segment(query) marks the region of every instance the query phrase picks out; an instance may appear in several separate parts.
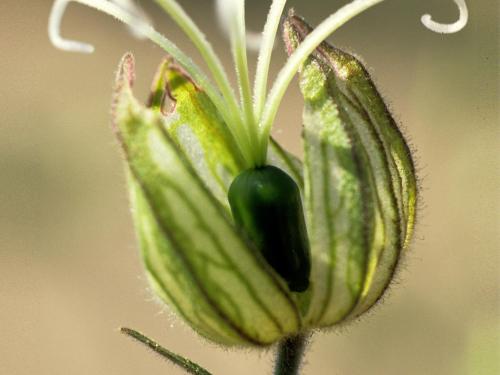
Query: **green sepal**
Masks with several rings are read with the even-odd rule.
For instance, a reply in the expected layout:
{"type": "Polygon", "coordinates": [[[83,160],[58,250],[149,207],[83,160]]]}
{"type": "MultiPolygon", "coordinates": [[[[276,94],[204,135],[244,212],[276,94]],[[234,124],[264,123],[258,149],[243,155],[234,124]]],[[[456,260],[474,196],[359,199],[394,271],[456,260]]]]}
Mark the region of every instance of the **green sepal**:
{"type": "MultiPolygon", "coordinates": [[[[313,261],[311,301],[306,323],[321,326],[333,324],[346,318],[359,315],[373,305],[382,295],[392,277],[402,249],[408,246],[414,224],[416,197],[416,178],[409,148],[365,68],[355,57],[324,42],[303,65],[300,74],[300,87],[305,100],[304,121],[305,173],[305,202],[313,261]]],[[[303,20],[291,13],[285,22],[284,37],[288,52],[292,53],[312,29],[303,20]]]]}
{"type": "MultiPolygon", "coordinates": [[[[127,54],[123,59],[118,72],[113,112],[115,127],[126,158],[134,219],[149,280],[157,294],[172,307],[199,333],[213,341],[227,345],[267,345],[301,329],[301,321],[298,310],[284,283],[235,228],[223,204],[218,200],[198,173],[196,167],[186,151],[191,149],[187,140],[182,140],[183,148],[168,130],[173,118],[183,117],[175,110],[166,115],[155,109],[146,108],[137,103],[132,94],[131,85],[133,78],[133,57],[127,54]]],[[[181,105],[188,107],[190,100],[194,110],[201,104],[192,96],[187,96],[181,105]]],[[[180,105],[181,97],[177,96],[176,108],[180,105]]]]}

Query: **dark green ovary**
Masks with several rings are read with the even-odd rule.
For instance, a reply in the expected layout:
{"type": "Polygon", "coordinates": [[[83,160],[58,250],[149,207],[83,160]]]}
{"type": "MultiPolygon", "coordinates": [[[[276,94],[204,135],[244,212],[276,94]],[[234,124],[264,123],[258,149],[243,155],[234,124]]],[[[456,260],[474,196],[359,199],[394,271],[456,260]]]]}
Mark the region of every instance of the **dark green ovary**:
{"type": "Polygon", "coordinates": [[[302,292],[308,289],[311,264],[309,246],[304,216],[299,189],[293,179],[280,169],[270,166],[243,171],[233,182],[229,190],[228,198],[236,224],[244,230],[249,238],[261,252],[265,259],[273,268],[288,284],[290,290],[296,292],[302,292]]]}

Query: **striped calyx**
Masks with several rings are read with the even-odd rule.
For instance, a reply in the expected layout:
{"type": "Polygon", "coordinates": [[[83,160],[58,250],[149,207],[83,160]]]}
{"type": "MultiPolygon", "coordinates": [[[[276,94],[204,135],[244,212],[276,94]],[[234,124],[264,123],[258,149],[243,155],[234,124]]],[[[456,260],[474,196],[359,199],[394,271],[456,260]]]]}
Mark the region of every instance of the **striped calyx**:
{"type": "MultiPolygon", "coordinates": [[[[323,42],[301,67],[300,86],[305,102],[303,119],[305,156],[304,165],[304,203],[311,246],[312,267],[310,296],[304,318],[305,324],[315,326],[328,326],[360,315],[380,299],[391,280],[403,250],[408,246],[414,226],[416,199],[416,176],[409,148],[365,68],[354,56],[323,42]]],[[[284,39],[290,55],[312,30],[301,18],[291,13],[284,24],[284,39]]]]}
{"type": "MultiPolygon", "coordinates": [[[[161,66],[154,84],[149,108],[140,105],[132,95],[133,57],[126,54],[118,70],[113,115],[117,134],[126,158],[134,220],[148,278],[158,296],[170,306],[198,333],[213,341],[226,345],[268,345],[301,329],[302,322],[297,306],[284,281],[276,274],[259,253],[233,225],[227,200],[227,194],[230,183],[241,171],[242,165],[239,154],[225,126],[210,100],[181,70],[169,61],[165,61],[161,66]],[[172,98],[172,109],[165,113],[163,101],[172,98]]],[[[284,167],[293,160],[275,144],[272,154],[284,167]]]]}
{"type": "MultiPolygon", "coordinates": [[[[300,86],[304,99],[304,162],[300,161],[270,139],[266,165],[279,168],[266,167],[262,176],[252,176],[251,181],[273,181],[271,190],[248,195],[244,200],[253,204],[239,207],[243,193],[250,185],[244,181],[230,194],[230,188],[239,176],[247,176],[245,158],[211,98],[173,60],[166,60],[161,64],[153,84],[149,105],[144,107],[133,97],[134,59],[129,53],[122,59],[117,76],[113,112],[115,129],[125,155],[133,215],[148,279],[159,297],[201,335],[220,344],[265,346],[287,337],[310,329],[329,326],[358,316],[375,304],[390,283],[403,250],[408,247],[414,224],[416,197],[416,179],[409,149],[366,70],[355,57],[324,43],[301,65],[300,86]],[[262,212],[260,205],[267,205],[267,197],[277,192],[283,196],[273,197],[271,209],[278,213],[266,219],[265,228],[270,227],[286,213],[291,201],[296,217],[287,217],[284,223],[290,237],[262,236],[262,224],[251,215],[262,212]],[[285,253],[305,260],[297,263],[292,256],[284,266],[273,254],[273,245],[277,240],[285,253]],[[303,246],[297,251],[285,251],[293,235],[301,239],[303,246]],[[302,225],[300,236],[290,231],[302,225]]],[[[284,36],[288,52],[292,53],[311,30],[303,20],[291,14],[284,24],[284,36]]]]}

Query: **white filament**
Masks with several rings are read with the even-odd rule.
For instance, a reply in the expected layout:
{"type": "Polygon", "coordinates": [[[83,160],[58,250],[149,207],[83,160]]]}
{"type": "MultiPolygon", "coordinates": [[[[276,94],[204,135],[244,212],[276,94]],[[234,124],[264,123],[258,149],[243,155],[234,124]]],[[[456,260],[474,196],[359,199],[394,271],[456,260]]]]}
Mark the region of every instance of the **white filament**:
{"type": "Polygon", "coordinates": [[[468,21],[468,11],[467,6],[464,0],[454,0],[459,9],[460,14],[459,19],[455,23],[449,24],[444,24],[433,21],[431,15],[427,14],[422,16],[421,21],[428,29],[437,33],[455,33],[463,29],[466,25],[468,21]]]}

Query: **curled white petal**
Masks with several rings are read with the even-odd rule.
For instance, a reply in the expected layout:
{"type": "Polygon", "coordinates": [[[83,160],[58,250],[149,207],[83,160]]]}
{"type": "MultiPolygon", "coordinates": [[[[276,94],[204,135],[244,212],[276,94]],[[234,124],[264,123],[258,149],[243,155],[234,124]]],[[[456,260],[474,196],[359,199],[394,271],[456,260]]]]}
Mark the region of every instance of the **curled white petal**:
{"type": "MultiPolygon", "coordinates": [[[[233,10],[234,4],[234,0],[215,0],[215,7],[219,25],[225,34],[229,39],[231,30],[230,24],[234,22],[234,14],[233,10]]],[[[262,36],[259,32],[247,31],[246,36],[247,49],[258,51],[262,42],[262,36]]]]}
{"type": "Polygon", "coordinates": [[[61,36],[60,28],[63,17],[68,4],[72,0],[56,0],[54,3],[50,14],[48,27],[49,37],[53,45],[63,50],[75,52],[88,53],[93,53],[95,47],[86,43],[66,39],[61,36]]]}
{"type": "Polygon", "coordinates": [[[146,36],[144,30],[150,26],[149,20],[143,11],[131,0],[113,0],[109,1],[105,0],[56,0],[53,5],[50,15],[48,29],[49,37],[54,46],[67,51],[86,53],[92,53],[95,47],[90,44],[78,41],[66,39],[61,36],[61,23],[67,7],[70,2],[76,2],[90,6],[99,9],[107,9],[115,6],[119,11],[121,17],[133,32],[135,36],[142,37],[146,36]]]}
{"type": "Polygon", "coordinates": [[[444,24],[433,21],[431,15],[427,14],[422,16],[421,21],[424,25],[424,26],[433,31],[439,33],[454,33],[459,31],[465,27],[468,21],[468,11],[467,6],[464,0],[454,0],[459,9],[460,14],[459,19],[455,23],[449,24],[444,24]]]}

